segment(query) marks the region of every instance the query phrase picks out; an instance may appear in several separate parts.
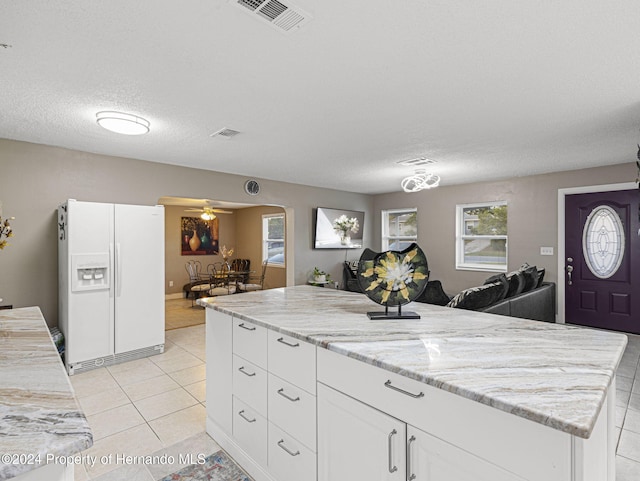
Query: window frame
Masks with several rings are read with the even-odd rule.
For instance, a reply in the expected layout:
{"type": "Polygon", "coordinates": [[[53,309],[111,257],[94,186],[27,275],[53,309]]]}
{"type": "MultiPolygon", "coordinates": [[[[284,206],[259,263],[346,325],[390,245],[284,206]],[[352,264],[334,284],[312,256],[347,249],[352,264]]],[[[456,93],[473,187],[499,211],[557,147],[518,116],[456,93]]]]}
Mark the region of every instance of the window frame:
{"type": "Polygon", "coordinates": [[[408,208],[386,209],[381,211],[381,250],[385,251],[389,250],[389,245],[395,241],[408,241],[418,243],[417,207],[408,208]],[[416,213],[416,236],[389,236],[389,214],[408,214],[411,213],[416,213]]]}
{"type": "Polygon", "coordinates": [[[455,266],[456,270],[462,270],[488,272],[508,272],[508,205],[507,201],[490,201],[484,202],[465,204],[456,204],[456,231],[455,254],[455,266]],[[464,223],[464,210],[470,208],[492,207],[496,206],[507,206],[507,235],[473,235],[465,234],[464,223]],[[489,265],[485,264],[469,263],[464,263],[464,241],[471,239],[505,240],[505,260],[504,265],[494,264],[489,265]]]}
{"type": "Polygon", "coordinates": [[[283,242],[283,259],[282,263],[277,263],[269,262],[269,267],[282,268],[286,268],[286,243],[285,239],[286,235],[286,218],[285,213],[276,213],[272,214],[262,214],[262,264],[268,259],[268,248],[269,242],[283,242]],[[269,219],[277,218],[282,217],[284,226],[283,233],[284,238],[272,239],[269,238],[269,219]]]}

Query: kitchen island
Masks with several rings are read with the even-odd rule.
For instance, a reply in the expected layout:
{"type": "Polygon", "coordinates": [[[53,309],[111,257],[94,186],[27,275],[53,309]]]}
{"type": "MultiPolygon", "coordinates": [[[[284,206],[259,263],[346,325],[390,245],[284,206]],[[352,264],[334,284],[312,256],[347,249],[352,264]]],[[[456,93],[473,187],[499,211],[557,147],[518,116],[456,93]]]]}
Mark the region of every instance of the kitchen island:
{"type": "Polygon", "coordinates": [[[258,480],[318,479],[324,481],[343,479],[516,480],[600,481],[615,480],[615,373],[627,342],[625,335],[416,303],[409,307],[421,315],[421,320],[369,320],[365,314],[377,307],[361,294],[304,286],[299,286],[198,301],[207,308],[207,380],[207,407],[207,430],[258,480]]]}
{"type": "Polygon", "coordinates": [[[39,307],[0,310],[0,480],[13,479],[17,481],[38,480],[74,480],[73,462],[69,458],[92,446],[92,433],[72,389],[57,350],[53,343],[39,307]]]}

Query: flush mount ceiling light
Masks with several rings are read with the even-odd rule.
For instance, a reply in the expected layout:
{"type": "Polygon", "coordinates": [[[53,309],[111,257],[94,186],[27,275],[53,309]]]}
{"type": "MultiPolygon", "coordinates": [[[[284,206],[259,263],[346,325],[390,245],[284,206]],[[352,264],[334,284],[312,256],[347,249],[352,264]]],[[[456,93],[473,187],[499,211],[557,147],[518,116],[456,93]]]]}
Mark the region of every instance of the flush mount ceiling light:
{"type": "Polygon", "coordinates": [[[140,135],[148,133],[150,129],[150,123],[146,119],[130,114],[112,111],[101,111],[96,114],[97,123],[102,127],[113,132],[128,135],[140,135]]]}
{"type": "Polygon", "coordinates": [[[423,169],[417,169],[415,174],[407,177],[402,180],[401,185],[404,191],[410,193],[419,191],[425,189],[430,189],[438,186],[440,182],[440,177],[432,173],[428,173],[423,169]]]}

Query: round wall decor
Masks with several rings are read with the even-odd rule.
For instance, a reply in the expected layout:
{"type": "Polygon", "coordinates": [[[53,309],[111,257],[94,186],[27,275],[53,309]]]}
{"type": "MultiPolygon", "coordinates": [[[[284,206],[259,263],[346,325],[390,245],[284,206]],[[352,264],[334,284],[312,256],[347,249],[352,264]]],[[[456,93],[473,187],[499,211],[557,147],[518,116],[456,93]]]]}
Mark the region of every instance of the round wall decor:
{"type": "Polygon", "coordinates": [[[245,192],[250,195],[256,195],[260,192],[260,187],[259,183],[255,180],[247,180],[244,185],[245,192]]]}

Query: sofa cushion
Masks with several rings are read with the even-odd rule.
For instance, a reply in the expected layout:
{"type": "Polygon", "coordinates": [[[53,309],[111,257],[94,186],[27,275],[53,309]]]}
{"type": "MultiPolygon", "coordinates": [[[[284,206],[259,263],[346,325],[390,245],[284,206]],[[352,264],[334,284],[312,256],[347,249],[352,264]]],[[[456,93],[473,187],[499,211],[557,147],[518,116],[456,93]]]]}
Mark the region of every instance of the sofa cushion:
{"type": "Polygon", "coordinates": [[[443,306],[447,304],[450,300],[450,297],[445,293],[439,280],[434,280],[432,281],[428,281],[424,291],[415,301],[420,302],[443,306]]]}
{"type": "Polygon", "coordinates": [[[544,268],[540,268],[542,269],[538,269],[538,279],[537,288],[541,287],[543,283],[546,269],[544,268]]]}
{"type": "Polygon", "coordinates": [[[490,277],[485,280],[484,284],[488,284],[498,282],[504,285],[505,289],[505,296],[508,291],[509,287],[509,282],[505,274],[501,273],[502,274],[497,274],[490,277]]]}
{"type": "Polygon", "coordinates": [[[507,273],[506,277],[509,283],[509,287],[506,296],[507,298],[512,297],[521,293],[524,287],[525,280],[524,279],[524,275],[520,270],[507,273]]]}
{"type": "Polygon", "coordinates": [[[531,290],[536,288],[538,284],[538,271],[536,266],[531,266],[525,263],[519,269],[523,274],[525,283],[521,292],[527,292],[531,290]]]}
{"type": "Polygon", "coordinates": [[[495,282],[480,286],[469,288],[464,290],[455,296],[446,306],[471,310],[476,310],[484,308],[504,298],[507,290],[506,284],[499,282],[495,282]]]}

